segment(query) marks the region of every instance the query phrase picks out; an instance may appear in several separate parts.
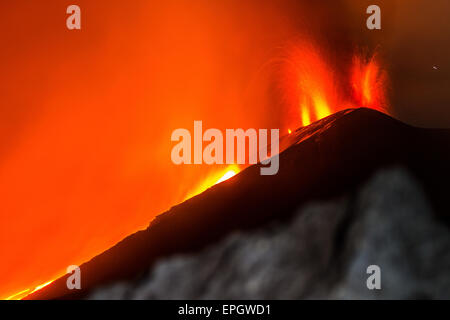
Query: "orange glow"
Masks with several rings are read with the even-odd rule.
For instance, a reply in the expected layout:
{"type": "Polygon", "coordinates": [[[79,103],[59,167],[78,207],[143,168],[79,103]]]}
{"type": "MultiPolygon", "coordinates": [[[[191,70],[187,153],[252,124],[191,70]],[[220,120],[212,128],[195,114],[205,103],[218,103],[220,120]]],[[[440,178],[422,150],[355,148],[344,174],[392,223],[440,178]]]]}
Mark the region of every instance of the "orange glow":
{"type": "Polygon", "coordinates": [[[115,1],[106,5],[104,1],[77,0],[77,5],[90,16],[80,31],[68,31],[65,25],[65,4],[57,1],[46,2],[20,0],[12,2],[3,2],[0,34],[7,44],[2,51],[0,81],[0,258],[0,298],[10,297],[26,288],[25,295],[38,286],[65,273],[67,265],[80,265],[113,246],[127,236],[146,227],[154,217],[179,203],[207,177],[217,172],[221,173],[208,187],[222,177],[227,166],[175,166],[171,160],[171,133],[178,128],[189,128],[194,120],[203,120],[210,128],[279,128],[279,120],[266,112],[273,104],[269,90],[270,79],[260,75],[260,69],[269,59],[266,53],[282,43],[292,30],[280,13],[281,8],[277,2],[217,1],[115,1]]]}
{"type": "Polygon", "coordinates": [[[291,134],[292,133],[291,129],[288,129],[288,134],[291,134]]]}
{"type": "Polygon", "coordinates": [[[289,48],[289,54],[285,64],[284,88],[288,97],[288,102],[291,108],[298,109],[297,113],[302,126],[306,126],[333,113],[351,106],[372,108],[381,111],[385,111],[387,107],[386,89],[387,75],[376,57],[365,58],[363,54],[355,54],[352,60],[352,65],[348,67],[348,71],[344,77],[338,75],[337,68],[329,62],[330,58],[320,48],[312,42],[305,42],[289,48]]]}

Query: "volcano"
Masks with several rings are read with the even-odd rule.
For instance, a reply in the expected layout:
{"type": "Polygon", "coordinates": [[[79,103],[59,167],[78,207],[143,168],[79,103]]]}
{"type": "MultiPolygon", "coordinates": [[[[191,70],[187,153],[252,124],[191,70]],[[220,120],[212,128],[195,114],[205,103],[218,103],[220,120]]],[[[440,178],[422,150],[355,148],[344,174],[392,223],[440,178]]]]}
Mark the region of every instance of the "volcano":
{"type": "MultiPolygon", "coordinates": [[[[100,287],[119,282],[135,283],[141,281],[156,264],[171,257],[182,256],[193,256],[215,246],[231,234],[238,232],[250,233],[272,224],[289,224],[302,206],[312,202],[323,203],[355,192],[378,171],[392,167],[400,167],[411,175],[422,187],[425,197],[430,204],[430,216],[446,229],[450,222],[450,204],[445,186],[450,179],[450,130],[412,127],[378,111],[362,108],[341,111],[292,132],[280,139],[279,172],[272,176],[260,176],[260,164],[248,167],[237,175],[174,207],[154,219],[146,229],[129,236],[108,250],[80,266],[81,272],[81,290],[68,290],[66,284],[67,276],[60,278],[44,288],[28,296],[27,299],[75,299],[87,297],[100,287]]],[[[341,219],[335,236],[330,240],[335,251],[342,247],[352,219],[341,219]]],[[[395,198],[397,189],[385,187],[379,194],[385,194],[390,189],[389,196],[395,198]]],[[[330,209],[325,219],[331,221],[340,213],[330,209]]],[[[320,223],[316,232],[326,234],[331,231],[320,223]]],[[[317,247],[316,251],[321,252],[328,247],[317,247]]]]}

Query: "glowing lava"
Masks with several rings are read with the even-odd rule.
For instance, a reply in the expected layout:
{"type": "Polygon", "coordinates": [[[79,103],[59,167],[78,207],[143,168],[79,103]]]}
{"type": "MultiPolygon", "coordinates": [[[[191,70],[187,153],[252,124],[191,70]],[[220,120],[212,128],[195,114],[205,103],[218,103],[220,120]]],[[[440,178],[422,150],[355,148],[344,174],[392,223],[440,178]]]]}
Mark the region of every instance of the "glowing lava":
{"type": "Polygon", "coordinates": [[[237,165],[230,165],[224,170],[212,175],[203,181],[203,183],[197,187],[194,191],[189,193],[185,200],[190,198],[203,192],[214,185],[220,183],[229,179],[241,171],[237,165]]]}
{"type": "Polygon", "coordinates": [[[216,184],[224,181],[227,180],[237,174],[237,172],[233,170],[230,170],[226,172],[216,183],[216,184]]]}
{"type": "Polygon", "coordinates": [[[55,280],[53,280],[37,286],[33,289],[26,289],[21,291],[6,298],[4,299],[7,300],[20,300],[33,293],[47,286],[53,282],[55,280]]]}
{"type": "Polygon", "coordinates": [[[365,107],[375,109],[379,111],[386,111],[387,105],[387,97],[386,90],[388,79],[386,71],[382,67],[376,55],[368,56],[362,53],[355,54],[345,76],[339,76],[336,67],[330,63],[328,56],[312,43],[305,42],[289,49],[289,54],[285,62],[283,91],[291,108],[296,109],[302,126],[306,126],[335,112],[351,107],[365,107]]]}

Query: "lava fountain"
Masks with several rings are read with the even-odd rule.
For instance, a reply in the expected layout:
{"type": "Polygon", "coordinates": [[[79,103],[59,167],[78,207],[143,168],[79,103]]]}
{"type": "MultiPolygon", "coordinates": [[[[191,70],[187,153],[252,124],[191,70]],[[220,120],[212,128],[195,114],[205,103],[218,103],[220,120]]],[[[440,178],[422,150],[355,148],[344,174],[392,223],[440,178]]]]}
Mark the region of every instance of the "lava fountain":
{"type": "MultiPolygon", "coordinates": [[[[386,113],[388,108],[387,97],[387,86],[388,80],[387,73],[382,67],[377,54],[369,54],[361,52],[354,54],[351,64],[344,76],[338,74],[337,69],[330,61],[319,46],[315,45],[311,42],[305,42],[289,47],[287,56],[283,61],[283,72],[281,89],[290,109],[296,110],[293,116],[301,119],[296,123],[306,126],[318,120],[344,109],[361,107],[372,108],[386,113]]],[[[294,125],[289,121],[290,126],[294,125]]]]}

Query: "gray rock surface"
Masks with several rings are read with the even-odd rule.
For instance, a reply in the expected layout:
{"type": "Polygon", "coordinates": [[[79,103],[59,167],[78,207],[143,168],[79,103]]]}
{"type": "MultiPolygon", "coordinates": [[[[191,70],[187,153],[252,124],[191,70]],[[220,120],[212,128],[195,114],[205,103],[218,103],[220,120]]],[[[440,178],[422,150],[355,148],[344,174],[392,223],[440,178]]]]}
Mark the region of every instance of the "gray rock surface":
{"type": "Polygon", "coordinates": [[[292,221],[281,224],[267,226],[257,231],[234,234],[197,254],[178,256],[161,261],[145,276],[136,281],[119,283],[97,290],[90,295],[89,299],[361,299],[450,298],[450,233],[448,227],[436,220],[420,185],[403,169],[394,168],[380,172],[359,189],[338,199],[310,204],[299,209],[292,221]],[[368,278],[367,269],[368,265],[378,265],[381,270],[381,290],[368,290],[366,283],[368,278]]]}

